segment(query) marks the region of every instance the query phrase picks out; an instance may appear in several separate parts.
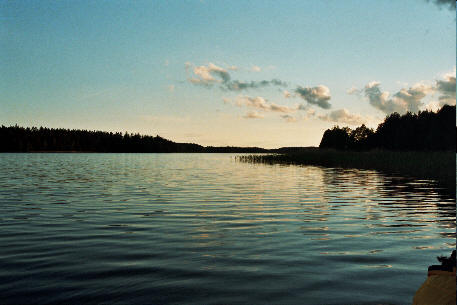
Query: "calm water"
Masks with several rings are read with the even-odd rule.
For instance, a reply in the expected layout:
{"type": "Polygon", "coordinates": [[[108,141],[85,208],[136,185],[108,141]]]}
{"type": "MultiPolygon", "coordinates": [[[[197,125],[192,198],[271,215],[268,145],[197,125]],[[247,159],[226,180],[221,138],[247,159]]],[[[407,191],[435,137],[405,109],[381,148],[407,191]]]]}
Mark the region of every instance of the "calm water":
{"type": "Polygon", "coordinates": [[[436,255],[448,255],[455,246],[455,202],[441,195],[426,181],[412,181],[365,170],[347,170],[313,167],[256,165],[235,162],[233,155],[225,154],[0,154],[0,304],[21,303],[193,304],[408,304],[419,286],[426,279],[427,265],[436,264],[436,255]]]}

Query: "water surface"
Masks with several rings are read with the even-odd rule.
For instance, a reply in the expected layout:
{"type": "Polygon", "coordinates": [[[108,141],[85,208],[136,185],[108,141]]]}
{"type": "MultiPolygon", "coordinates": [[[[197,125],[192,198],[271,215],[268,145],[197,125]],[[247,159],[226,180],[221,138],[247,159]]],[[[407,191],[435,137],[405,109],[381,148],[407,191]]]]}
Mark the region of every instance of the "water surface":
{"type": "Polygon", "coordinates": [[[455,246],[455,202],[441,194],[430,182],[406,179],[366,170],[238,163],[231,154],[0,154],[0,303],[30,303],[185,304],[408,304],[419,286],[426,279],[427,265],[436,264],[436,255],[448,255],[455,246]]]}

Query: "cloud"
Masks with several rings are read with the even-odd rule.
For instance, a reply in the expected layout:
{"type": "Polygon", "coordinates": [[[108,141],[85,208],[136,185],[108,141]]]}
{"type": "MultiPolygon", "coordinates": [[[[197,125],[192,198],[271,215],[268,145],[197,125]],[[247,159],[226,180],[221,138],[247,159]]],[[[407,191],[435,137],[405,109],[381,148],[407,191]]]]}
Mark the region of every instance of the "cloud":
{"type": "Polygon", "coordinates": [[[248,112],[249,113],[243,117],[248,118],[258,118],[259,113],[256,111],[265,112],[272,112],[281,113],[280,117],[289,122],[295,122],[299,120],[305,120],[316,117],[316,111],[309,105],[301,104],[292,106],[282,105],[277,104],[269,101],[263,97],[259,96],[253,97],[243,95],[239,95],[233,100],[224,96],[223,101],[224,103],[234,105],[240,107],[254,108],[256,110],[248,112]],[[296,115],[291,115],[292,113],[296,113],[296,115]],[[296,112],[301,111],[298,113],[296,112]]]}
{"type": "Polygon", "coordinates": [[[389,99],[389,92],[382,92],[380,88],[380,83],[376,81],[372,81],[366,85],[363,91],[368,99],[369,103],[375,108],[384,112],[388,114],[395,112],[402,113],[406,112],[403,106],[395,103],[392,99],[389,99]]]}
{"type": "Polygon", "coordinates": [[[262,69],[258,66],[255,66],[255,65],[251,67],[251,71],[256,72],[260,72],[261,70],[262,69]]]}
{"type": "Polygon", "coordinates": [[[426,95],[434,91],[433,87],[423,84],[417,84],[407,89],[402,89],[394,95],[394,100],[395,98],[397,103],[401,103],[404,107],[406,111],[414,112],[418,112],[420,107],[423,105],[422,100],[426,95]]]}
{"type": "Polygon", "coordinates": [[[330,112],[329,114],[323,115],[318,116],[319,119],[326,121],[340,123],[351,125],[360,125],[366,123],[367,119],[364,118],[360,115],[356,114],[352,114],[346,109],[340,109],[330,112]]]}
{"type": "Polygon", "coordinates": [[[424,110],[433,111],[431,112],[436,112],[443,106],[439,104],[441,103],[437,101],[436,101],[431,101],[423,107],[424,110]]]}
{"type": "Polygon", "coordinates": [[[291,98],[292,95],[291,94],[288,90],[284,90],[283,93],[284,97],[287,98],[291,98]]]}
{"type": "Polygon", "coordinates": [[[270,105],[270,110],[276,112],[285,112],[283,113],[293,112],[296,110],[287,106],[279,105],[272,103],[270,105]]]}
{"type": "Polygon", "coordinates": [[[403,88],[391,97],[389,93],[381,91],[379,82],[375,81],[368,83],[362,91],[368,99],[369,103],[375,108],[382,111],[387,114],[390,114],[394,112],[401,114],[408,112],[417,112],[423,104],[422,99],[428,94],[434,91],[434,87],[423,84],[417,84],[407,89],[403,88]]]}
{"type": "Polygon", "coordinates": [[[315,117],[316,113],[316,111],[309,106],[311,105],[307,105],[301,104],[297,107],[298,110],[303,111],[304,111],[305,115],[304,118],[307,119],[313,117],[315,117]]]}
{"type": "Polygon", "coordinates": [[[199,76],[201,81],[207,82],[211,82],[216,81],[216,80],[210,72],[210,71],[211,70],[204,66],[198,66],[200,67],[195,67],[194,70],[193,69],[195,75],[199,76]]]}
{"type": "Polygon", "coordinates": [[[373,107],[387,114],[390,114],[394,112],[401,114],[408,112],[417,112],[423,109],[435,109],[438,104],[441,107],[446,104],[452,105],[456,105],[456,77],[455,66],[453,71],[444,75],[443,79],[436,80],[435,85],[428,85],[424,83],[418,83],[408,88],[403,88],[391,96],[387,91],[381,91],[380,82],[374,81],[370,82],[362,89],[358,89],[353,87],[347,91],[350,94],[361,94],[363,93],[373,107]],[[423,100],[426,96],[435,92],[441,95],[438,97],[439,103],[431,102],[424,106],[423,100]]]}
{"type": "MultiPolygon", "coordinates": [[[[238,91],[269,86],[275,86],[284,87],[288,84],[278,79],[255,81],[247,81],[231,80],[231,76],[227,70],[212,63],[210,63],[206,66],[197,66],[192,69],[193,65],[188,62],[185,63],[186,73],[191,75],[188,79],[189,82],[196,85],[201,85],[209,88],[218,83],[221,89],[229,91],[238,91]]],[[[232,66],[227,69],[236,70],[239,68],[232,66]]]]}
{"type": "Polygon", "coordinates": [[[249,107],[260,109],[260,110],[265,111],[277,112],[288,113],[294,112],[298,109],[282,105],[278,105],[274,103],[270,103],[264,98],[259,96],[255,97],[243,96],[238,96],[236,99],[235,104],[240,107],[244,106],[249,107]]]}
{"type": "Polygon", "coordinates": [[[329,101],[331,97],[329,88],[323,85],[320,85],[316,87],[298,87],[295,91],[299,96],[305,100],[310,104],[316,105],[324,109],[328,109],[332,107],[329,101]]]}
{"type": "Polygon", "coordinates": [[[456,8],[456,1],[454,0],[427,0],[427,2],[432,2],[436,4],[437,6],[442,7],[447,7],[449,10],[454,11],[456,8]]]}
{"type": "Polygon", "coordinates": [[[199,66],[194,68],[193,71],[196,76],[198,76],[198,78],[197,78],[199,82],[207,83],[222,82],[226,82],[230,81],[230,76],[228,72],[226,70],[211,63],[209,63],[208,66],[199,66]],[[217,77],[218,79],[215,78],[217,77]]]}
{"type": "Polygon", "coordinates": [[[236,99],[236,105],[240,107],[243,106],[251,107],[260,109],[266,111],[270,110],[270,106],[264,98],[259,96],[257,97],[242,96],[238,96],[236,99]]]}
{"type": "Polygon", "coordinates": [[[231,66],[230,66],[226,69],[233,71],[237,71],[238,69],[238,67],[233,65],[231,66]]]}
{"type": "Polygon", "coordinates": [[[264,116],[254,111],[251,111],[247,113],[243,116],[243,118],[250,119],[256,119],[263,118],[264,116]]]}
{"type": "Polygon", "coordinates": [[[443,80],[437,80],[436,83],[436,90],[442,95],[439,97],[440,105],[442,106],[446,104],[453,105],[457,104],[456,103],[456,74],[455,69],[454,67],[454,71],[445,75],[443,80]]]}
{"type": "Polygon", "coordinates": [[[230,76],[228,72],[226,70],[211,63],[208,66],[209,70],[213,73],[221,78],[223,82],[227,82],[230,81],[230,76]]]}
{"type": "Polygon", "coordinates": [[[242,91],[242,90],[258,88],[270,86],[271,85],[283,87],[287,86],[287,83],[277,79],[273,79],[270,81],[265,80],[259,81],[253,81],[245,82],[236,80],[227,82],[224,82],[221,87],[223,89],[230,91],[242,91]]]}
{"type": "Polygon", "coordinates": [[[230,82],[230,76],[228,72],[224,69],[212,63],[209,63],[208,66],[200,66],[194,67],[191,63],[187,62],[185,64],[186,72],[189,74],[192,69],[193,76],[187,79],[192,83],[208,87],[212,87],[213,84],[217,83],[230,82]]]}
{"type": "Polygon", "coordinates": [[[354,86],[353,86],[345,92],[348,92],[346,93],[351,95],[354,94],[358,95],[360,94],[364,91],[359,89],[358,89],[354,86]]]}
{"type": "Polygon", "coordinates": [[[287,115],[281,115],[281,118],[285,119],[288,122],[296,122],[297,120],[296,118],[290,115],[286,114],[287,115]]]}
{"type": "Polygon", "coordinates": [[[434,86],[431,86],[423,83],[419,83],[407,88],[403,88],[391,96],[390,96],[389,92],[383,92],[380,88],[380,83],[375,81],[369,83],[361,90],[356,89],[351,91],[359,91],[364,93],[371,105],[377,109],[389,114],[396,112],[403,114],[407,112],[417,112],[422,109],[434,109],[436,105],[434,103],[430,103],[424,106],[423,99],[428,95],[435,92],[441,94],[438,98],[440,107],[446,104],[455,105],[456,101],[456,84],[455,67],[454,71],[445,75],[443,79],[437,80],[434,86]]]}

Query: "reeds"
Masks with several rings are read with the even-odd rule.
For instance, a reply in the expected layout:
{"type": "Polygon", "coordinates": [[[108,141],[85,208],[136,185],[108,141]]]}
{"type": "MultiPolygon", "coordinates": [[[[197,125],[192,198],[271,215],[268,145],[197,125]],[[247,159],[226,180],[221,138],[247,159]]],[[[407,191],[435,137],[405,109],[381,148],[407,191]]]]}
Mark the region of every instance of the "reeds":
{"type": "Polygon", "coordinates": [[[282,154],[256,155],[250,155],[238,156],[237,159],[242,162],[276,164],[288,164],[311,165],[329,167],[372,169],[397,174],[415,177],[421,179],[431,179],[436,181],[442,186],[446,188],[455,198],[456,178],[456,154],[452,152],[398,152],[377,150],[366,152],[344,151],[320,149],[314,149],[298,153],[282,154]]]}

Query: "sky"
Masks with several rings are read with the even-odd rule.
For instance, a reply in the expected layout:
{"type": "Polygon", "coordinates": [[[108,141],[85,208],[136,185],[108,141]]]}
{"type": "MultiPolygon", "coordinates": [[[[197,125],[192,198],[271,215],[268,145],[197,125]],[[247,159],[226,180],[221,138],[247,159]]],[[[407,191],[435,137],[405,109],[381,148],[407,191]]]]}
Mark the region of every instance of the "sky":
{"type": "Polygon", "coordinates": [[[216,146],[258,146],[268,148],[288,146],[318,146],[324,131],[336,125],[354,128],[363,124],[374,128],[390,113],[430,109],[435,111],[445,104],[455,104],[456,17],[455,0],[406,0],[238,1],[232,0],[156,1],[21,1],[0,1],[0,125],[13,125],[129,132],[161,136],[174,141],[216,146]]]}

